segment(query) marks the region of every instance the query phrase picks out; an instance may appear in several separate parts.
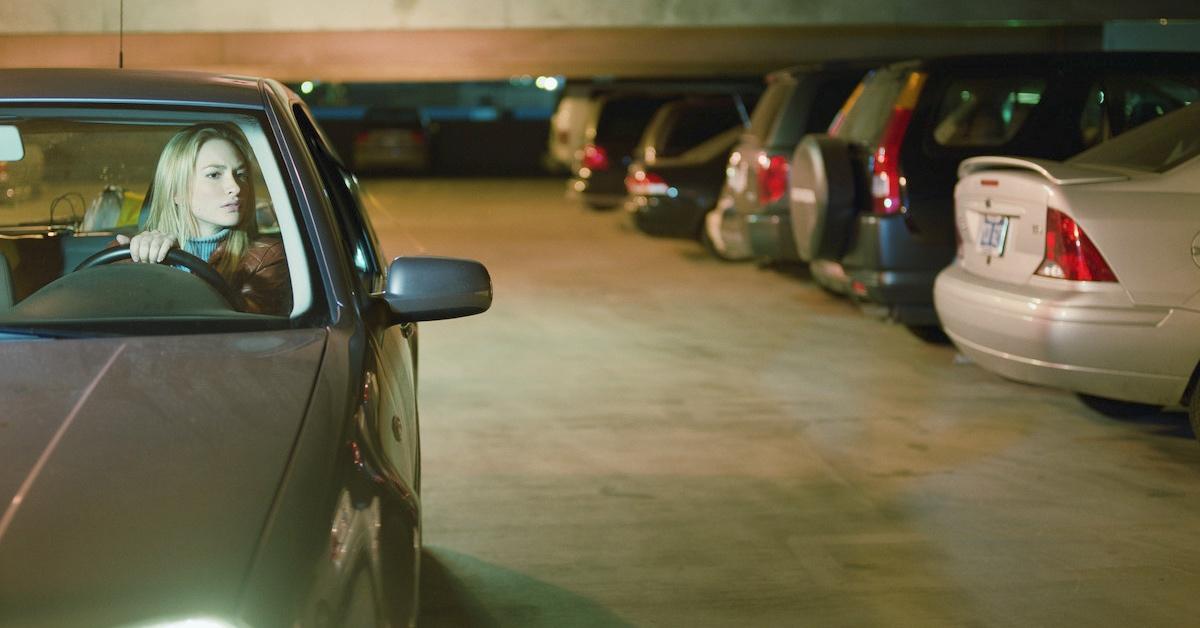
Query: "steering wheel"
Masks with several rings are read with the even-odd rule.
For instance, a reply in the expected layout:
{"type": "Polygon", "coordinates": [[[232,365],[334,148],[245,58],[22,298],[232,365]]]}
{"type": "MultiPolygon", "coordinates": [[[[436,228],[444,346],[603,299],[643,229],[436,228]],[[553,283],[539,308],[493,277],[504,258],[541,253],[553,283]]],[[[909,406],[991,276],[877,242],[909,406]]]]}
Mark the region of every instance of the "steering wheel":
{"type": "MultiPolygon", "coordinates": [[[[210,285],[231,305],[237,302],[232,289],[220,274],[210,265],[199,257],[177,248],[172,248],[167,253],[161,264],[173,266],[181,266],[210,285]]],[[[73,272],[93,267],[131,259],[130,247],[125,245],[104,249],[86,258],[75,268],[73,272]]]]}

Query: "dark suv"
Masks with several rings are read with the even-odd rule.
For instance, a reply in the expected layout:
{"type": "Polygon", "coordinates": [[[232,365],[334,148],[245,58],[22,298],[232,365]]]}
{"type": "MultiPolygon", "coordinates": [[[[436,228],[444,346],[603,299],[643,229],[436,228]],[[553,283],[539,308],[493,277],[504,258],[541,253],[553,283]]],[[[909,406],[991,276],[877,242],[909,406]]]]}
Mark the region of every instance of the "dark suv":
{"type": "Polygon", "coordinates": [[[952,194],[959,162],[975,155],[1017,155],[1058,160],[1195,100],[1200,93],[1200,55],[1183,53],[1095,53],[951,57],[890,64],[867,75],[831,126],[828,135],[807,135],[795,149],[789,198],[795,240],[800,257],[809,262],[814,279],[831,290],[846,293],[922,333],[938,324],[931,300],[935,275],[955,257],[956,243],[952,194]]]}
{"type": "Polygon", "coordinates": [[[747,110],[754,105],[754,98],[735,95],[694,96],[663,105],[648,125],[636,150],[625,180],[627,191],[626,208],[634,225],[648,235],[699,239],[705,215],[715,204],[725,178],[725,167],[732,149],[748,123],[747,110]]]}
{"type": "Polygon", "coordinates": [[[715,256],[731,260],[753,257],[782,259],[795,257],[786,195],[789,163],[796,144],[804,134],[824,131],[855,86],[869,68],[865,63],[827,63],[829,64],[799,66],[773,72],[765,77],[766,88],[753,111],[750,125],[730,155],[724,189],[717,207],[708,216],[704,240],[715,256]]]}

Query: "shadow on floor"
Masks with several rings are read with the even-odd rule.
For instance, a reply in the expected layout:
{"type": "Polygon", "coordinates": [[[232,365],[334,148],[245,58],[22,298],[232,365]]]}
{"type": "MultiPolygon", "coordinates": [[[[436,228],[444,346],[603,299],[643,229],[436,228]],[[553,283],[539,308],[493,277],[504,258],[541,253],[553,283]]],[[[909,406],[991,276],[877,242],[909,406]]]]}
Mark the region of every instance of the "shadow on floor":
{"type": "Polygon", "coordinates": [[[623,628],[631,625],[587,598],[513,571],[443,548],[427,547],[422,551],[421,576],[421,605],[419,623],[423,628],[494,627],[578,626],[623,628]]]}
{"type": "Polygon", "coordinates": [[[1173,411],[1149,405],[1119,401],[1080,394],[1076,397],[1081,404],[1105,420],[1136,426],[1145,431],[1156,435],[1188,439],[1194,439],[1195,437],[1186,412],[1173,411]]]}

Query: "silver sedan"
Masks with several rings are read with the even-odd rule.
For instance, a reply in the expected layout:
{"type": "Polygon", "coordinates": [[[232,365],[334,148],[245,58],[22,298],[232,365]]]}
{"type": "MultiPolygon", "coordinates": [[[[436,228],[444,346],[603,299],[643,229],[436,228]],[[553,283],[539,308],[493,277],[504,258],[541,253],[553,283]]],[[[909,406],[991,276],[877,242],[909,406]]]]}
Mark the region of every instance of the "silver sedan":
{"type": "Polygon", "coordinates": [[[934,294],[936,308],[944,329],[959,349],[984,368],[1011,379],[1073,390],[1094,406],[1118,410],[1129,405],[1188,406],[1193,425],[1200,434],[1200,395],[1193,394],[1200,344],[1200,108],[1194,104],[1062,162],[1000,157],[976,157],[962,162],[955,194],[957,229],[960,241],[957,259],[937,277],[934,294]]]}

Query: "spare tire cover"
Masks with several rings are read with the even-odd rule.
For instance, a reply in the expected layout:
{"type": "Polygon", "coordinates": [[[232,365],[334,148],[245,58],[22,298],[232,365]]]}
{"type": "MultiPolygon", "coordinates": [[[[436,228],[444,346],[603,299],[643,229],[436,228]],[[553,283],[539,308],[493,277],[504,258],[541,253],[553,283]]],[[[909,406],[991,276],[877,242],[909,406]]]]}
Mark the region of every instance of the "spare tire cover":
{"type": "Polygon", "coordinates": [[[853,175],[852,146],[844,140],[824,135],[809,134],[803,138],[793,154],[789,199],[792,227],[799,256],[806,261],[817,259],[839,259],[844,252],[856,214],[857,185],[853,175]]]}

